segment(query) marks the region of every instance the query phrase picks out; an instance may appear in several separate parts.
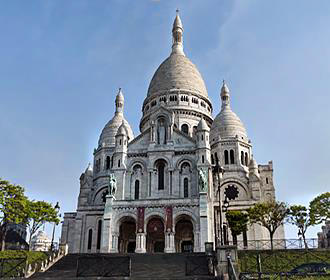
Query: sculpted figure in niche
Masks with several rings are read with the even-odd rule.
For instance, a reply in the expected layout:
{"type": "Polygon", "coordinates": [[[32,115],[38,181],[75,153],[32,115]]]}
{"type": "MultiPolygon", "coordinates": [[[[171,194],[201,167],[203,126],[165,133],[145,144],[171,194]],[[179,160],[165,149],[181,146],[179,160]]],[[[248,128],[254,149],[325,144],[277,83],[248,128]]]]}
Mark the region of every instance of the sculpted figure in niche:
{"type": "Polygon", "coordinates": [[[200,192],[206,192],[207,190],[207,177],[206,172],[201,169],[199,171],[199,188],[200,192]]]}
{"type": "Polygon", "coordinates": [[[109,180],[108,191],[109,194],[114,196],[116,192],[117,188],[116,183],[117,185],[116,179],[114,175],[114,174],[111,173],[109,176],[109,180]]]}
{"type": "Polygon", "coordinates": [[[166,130],[164,118],[163,120],[162,118],[158,120],[157,132],[158,144],[166,144],[166,130]]]}

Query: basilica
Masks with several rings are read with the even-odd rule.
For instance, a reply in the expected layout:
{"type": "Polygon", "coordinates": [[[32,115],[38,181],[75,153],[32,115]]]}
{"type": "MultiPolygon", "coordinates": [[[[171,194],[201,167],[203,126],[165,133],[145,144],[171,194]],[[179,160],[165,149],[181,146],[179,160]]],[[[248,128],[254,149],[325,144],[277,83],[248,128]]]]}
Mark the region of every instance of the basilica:
{"type": "MultiPolygon", "coordinates": [[[[196,66],[185,55],[183,45],[183,24],[177,12],[172,29],[172,49],[169,57],[164,60],[153,75],[142,108],[142,115],[139,126],[141,133],[135,137],[128,121],[124,118],[124,93],[120,88],[115,99],[115,112],[113,117],[105,126],[100,135],[97,147],[93,151],[94,160],[80,176],[80,190],[76,212],[65,213],[62,227],[61,244],[68,244],[70,253],[146,253],[201,252],[205,250],[205,242],[217,242],[221,239],[248,247],[249,241],[269,239],[268,230],[256,224],[251,226],[239,236],[233,236],[226,225],[225,210],[246,210],[257,202],[275,199],[272,161],[259,166],[253,157],[252,146],[242,121],[232,110],[230,103],[230,90],[224,81],[220,93],[221,111],[213,118],[213,107],[202,77],[196,66]],[[214,166],[221,166],[217,175],[214,166]]],[[[275,239],[284,239],[284,231],[281,227],[275,234],[275,239]]]]}

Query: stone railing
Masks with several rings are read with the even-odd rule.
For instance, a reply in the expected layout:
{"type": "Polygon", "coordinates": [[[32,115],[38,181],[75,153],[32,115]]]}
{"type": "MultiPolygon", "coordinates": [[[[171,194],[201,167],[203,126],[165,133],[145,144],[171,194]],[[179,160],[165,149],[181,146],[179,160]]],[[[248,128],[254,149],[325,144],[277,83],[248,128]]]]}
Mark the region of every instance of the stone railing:
{"type": "Polygon", "coordinates": [[[28,264],[24,272],[25,278],[27,278],[31,277],[34,273],[39,272],[43,272],[47,270],[54,264],[63,257],[68,254],[68,246],[67,244],[63,244],[59,246],[59,250],[53,251],[48,257],[48,258],[40,262],[36,262],[31,264],[28,264]]]}

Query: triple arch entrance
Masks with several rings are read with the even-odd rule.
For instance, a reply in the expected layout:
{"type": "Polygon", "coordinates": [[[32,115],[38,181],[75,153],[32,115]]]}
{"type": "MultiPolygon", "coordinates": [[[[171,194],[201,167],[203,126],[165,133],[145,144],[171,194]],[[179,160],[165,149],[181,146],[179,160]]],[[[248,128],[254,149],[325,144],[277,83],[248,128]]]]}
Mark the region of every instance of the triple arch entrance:
{"type": "MultiPolygon", "coordinates": [[[[174,242],[175,249],[174,247],[172,251],[179,252],[183,252],[185,253],[194,251],[194,242],[193,225],[189,216],[183,216],[176,220],[174,242]]],[[[163,253],[165,250],[165,234],[166,234],[163,220],[159,217],[156,216],[151,218],[148,222],[146,228],[146,249],[145,247],[147,253],[163,253]]],[[[134,253],[136,249],[136,232],[137,228],[136,225],[136,221],[131,217],[125,217],[122,221],[119,228],[118,249],[119,253],[134,253]]]]}

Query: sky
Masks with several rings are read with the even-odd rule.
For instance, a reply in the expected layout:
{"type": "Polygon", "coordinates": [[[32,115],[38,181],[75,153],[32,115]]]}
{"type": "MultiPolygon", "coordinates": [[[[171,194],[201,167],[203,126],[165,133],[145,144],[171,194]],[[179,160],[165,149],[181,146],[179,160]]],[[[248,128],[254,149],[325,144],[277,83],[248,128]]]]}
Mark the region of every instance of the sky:
{"type": "MultiPolygon", "coordinates": [[[[330,73],[330,1],[284,0],[271,1],[255,0],[184,0],[178,1],[166,0],[50,0],[12,1],[0,0],[0,177],[25,187],[26,193],[31,199],[48,201],[54,204],[59,201],[62,213],[76,210],[80,175],[93,159],[93,150],[96,146],[101,130],[114,113],[114,98],[120,86],[125,94],[125,116],[137,136],[142,106],[152,75],[171,50],[171,30],[176,11],[178,7],[184,28],[184,51],[188,58],[197,66],[205,81],[214,110],[213,117],[220,112],[219,92],[224,78],[231,92],[232,108],[244,123],[253,146],[253,155],[259,164],[265,164],[272,159],[274,166],[274,177],[277,199],[292,204],[308,204],[312,198],[329,190],[330,131],[329,127],[330,111],[329,77],[330,73]]],[[[286,229],[286,238],[297,238],[297,230],[289,225],[286,229]]],[[[315,238],[320,226],[307,231],[307,236],[315,238]]],[[[56,236],[61,235],[59,226],[56,231],[56,236]]],[[[51,228],[49,224],[46,229],[50,234],[51,228]]]]}

